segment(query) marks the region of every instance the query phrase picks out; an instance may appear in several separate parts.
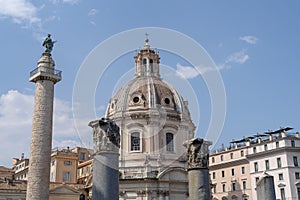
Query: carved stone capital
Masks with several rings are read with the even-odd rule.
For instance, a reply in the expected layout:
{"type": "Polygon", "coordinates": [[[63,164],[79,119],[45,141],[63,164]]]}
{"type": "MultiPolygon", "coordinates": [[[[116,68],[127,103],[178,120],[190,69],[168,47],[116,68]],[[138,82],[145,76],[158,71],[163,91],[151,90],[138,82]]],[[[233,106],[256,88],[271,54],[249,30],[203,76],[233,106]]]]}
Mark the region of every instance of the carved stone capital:
{"type": "Polygon", "coordinates": [[[89,123],[89,126],[93,128],[93,132],[94,152],[96,154],[98,154],[102,152],[114,152],[118,153],[119,152],[120,142],[120,137],[119,128],[114,121],[111,120],[107,118],[102,118],[98,120],[95,120],[89,123]]]}
{"type": "Polygon", "coordinates": [[[209,148],[208,148],[212,143],[213,142],[202,140],[204,139],[199,138],[195,138],[185,142],[184,145],[187,149],[188,167],[188,169],[203,168],[208,168],[209,154],[209,148]]]}

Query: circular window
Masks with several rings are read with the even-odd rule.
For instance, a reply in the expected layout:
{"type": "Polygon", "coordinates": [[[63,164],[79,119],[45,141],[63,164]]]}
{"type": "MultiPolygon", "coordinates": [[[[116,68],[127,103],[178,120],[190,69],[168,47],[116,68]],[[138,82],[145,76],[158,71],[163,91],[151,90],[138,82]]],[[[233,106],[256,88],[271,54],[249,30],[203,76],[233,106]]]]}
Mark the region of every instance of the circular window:
{"type": "Polygon", "coordinates": [[[164,100],[165,104],[168,104],[166,105],[170,104],[170,99],[169,98],[165,98],[164,100]]]}
{"type": "Polygon", "coordinates": [[[139,101],[139,97],[134,97],[133,100],[134,103],[138,103],[139,101]]]}

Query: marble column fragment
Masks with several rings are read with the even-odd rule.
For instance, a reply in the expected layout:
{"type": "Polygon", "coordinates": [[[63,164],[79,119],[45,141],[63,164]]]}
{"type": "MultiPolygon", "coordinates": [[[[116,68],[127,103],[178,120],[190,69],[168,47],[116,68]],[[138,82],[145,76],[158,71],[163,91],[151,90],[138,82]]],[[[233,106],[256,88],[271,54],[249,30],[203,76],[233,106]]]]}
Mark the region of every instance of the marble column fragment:
{"type": "Polygon", "coordinates": [[[115,200],[119,199],[119,157],[120,139],[119,128],[114,121],[106,118],[101,118],[103,119],[91,121],[88,125],[93,128],[94,155],[93,168],[93,177],[92,196],[92,200],[97,200],[101,199],[106,200],[115,200]]]}
{"type": "Polygon", "coordinates": [[[274,179],[273,176],[266,174],[257,182],[256,192],[257,190],[257,199],[272,200],[276,199],[274,183],[274,179]]]}
{"type": "Polygon", "coordinates": [[[208,147],[212,144],[210,141],[206,141],[200,138],[195,138],[185,142],[184,145],[187,149],[188,166],[187,168],[188,172],[189,190],[189,200],[210,200],[211,198],[210,183],[208,166],[209,156],[209,151],[208,147]]]}

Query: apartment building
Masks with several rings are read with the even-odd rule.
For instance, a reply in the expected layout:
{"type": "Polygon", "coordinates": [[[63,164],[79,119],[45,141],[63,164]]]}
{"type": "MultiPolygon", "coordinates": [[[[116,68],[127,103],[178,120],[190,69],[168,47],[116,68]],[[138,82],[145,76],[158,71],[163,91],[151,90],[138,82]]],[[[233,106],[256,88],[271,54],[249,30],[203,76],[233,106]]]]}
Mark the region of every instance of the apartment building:
{"type": "Polygon", "coordinates": [[[246,157],[248,153],[248,146],[236,146],[232,148],[227,148],[216,152],[210,156],[210,165],[209,167],[211,179],[213,200],[227,200],[231,199],[236,200],[248,200],[252,199],[251,185],[250,182],[249,163],[246,157]]]}
{"type": "Polygon", "coordinates": [[[268,131],[263,134],[259,134],[231,142],[230,148],[223,148],[214,152],[210,156],[210,173],[212,185],[212,192],[213,200],[257,200],[256,188],[256,184],[264,174],[268,174],[274,177],[274,182],[276,197],[276,199],[285,200],[300,200],[300,142],[299,133],[288,133],[286,132],[292,128],[282,128],[275,131],[268,131]]]}
{"type": "MultiPolygon", "coordinates": [[[[251,185],[255,186],[257,182],[264,173],[266,173],[274,177],[274,185],[275,189],[276,199],[287,200],[300,200],[300,143],[299,132],[295,135],[290,135],[284,132],[282,132],[278,134],[270,134],[269,138],[264,140],[259,139],[257,143],[252,145],[249,148],[247,157],[249,162],[250,168],[251,185]]],[[[256,195],[256,191],[252,189],[253,200],[257,200],[256,195]]]]}

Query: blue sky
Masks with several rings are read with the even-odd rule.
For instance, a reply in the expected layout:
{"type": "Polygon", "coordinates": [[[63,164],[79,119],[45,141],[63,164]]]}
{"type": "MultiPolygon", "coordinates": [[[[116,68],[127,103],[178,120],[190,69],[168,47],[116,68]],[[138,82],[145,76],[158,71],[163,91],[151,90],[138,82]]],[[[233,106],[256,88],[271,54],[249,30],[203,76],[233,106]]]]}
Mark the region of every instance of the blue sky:
{"type": "MultiPolygon", "coordinates": [[[[91,132],[87,126],[88,120],[77,124],[79,134],[74,126],[72,104],[73,88],[77,74],[84,60],[95,47],[108,38],[121,32],[136,28],[149,27],[160,27],[178,31],[192,38],[202,46],[212,58],[220,72],[226,93],[226,116],[223,130],[220,137],[215,143],[217,147],[232,140],[284,126],[294,127],[296,132],[300,130],[300,119],[298,115],[300,108],[300,98],[298,78],[300,73],[300,22],[300,1],[240,1],[236,0],[230,1],[109,1],[73,0],[50,0],[46,1],[28,0],[0,0],[0,54],[2,69],[0,80],[0,129],[2,137],[0,151],[5,153],[0,155],[0,165],[10,166],[11,157],[19,157],[23,151],[28,158],[30,142],[34,84],[28,82],[29,72],[38,66],[36,64],[43,51],[41,43],[48,33],[51,33],[56,43],[52,54],[57,68],[63,71],[63,80],[55,86],[55,107],[53,147],[58,146],[91,145],[91,132]]],[[[196,135],[203,137],[209,126],[211,114],[211,106],[210,97],[205,81],[201,78],[209,69],[195,73],[195,68],[179,56],[161,50],[160,54],[162,63],[171,68],[173,73],[181,72],[185,82],[190,84],[195,93],[199,110],[194,107],[190,108],[198,127],[196,135]]],[[[100,80],[94,97],[96,117],[102,116],[115,86],[124,73],[130,72],[134,65],[133,60],[135,52],[131,52],[114,61],[100,80]]],[[[143,34],[138,41],[124,41],[124,43],[140,43],[136,50],[144,45],[143,34]]],[[[150,34],[150,46],[153,41],[154,36],[150,34]]],[[[189,98],[182,89],[183,98],[189,98]]],[[[128,79],[134,77],[128,73],[128,79]]],[[[166,73],[164,79],[169,80],[166,73]]],[[[99,67],[103,67],[100,60],[99,67]]]]}

